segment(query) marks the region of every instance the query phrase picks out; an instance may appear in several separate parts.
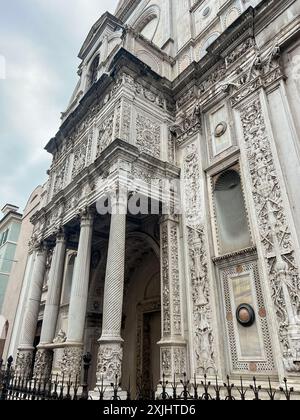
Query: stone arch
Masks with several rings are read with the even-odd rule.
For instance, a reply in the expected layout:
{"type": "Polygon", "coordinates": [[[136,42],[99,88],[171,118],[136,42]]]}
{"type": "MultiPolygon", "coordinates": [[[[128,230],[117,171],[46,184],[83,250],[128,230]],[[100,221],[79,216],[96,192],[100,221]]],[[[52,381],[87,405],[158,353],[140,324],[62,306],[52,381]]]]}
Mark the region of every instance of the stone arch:
{"type": "Polygon", "coordinates": [[[230,8],[226,14],[224,19],[225,27],[226,28],[230,26],[240,15],[241,14],[241,10],[239,7],[235,6],[231,8],[230,8]]]}
{"type": "Polygon", "coordinates": [[[146,64],[155,72],[159,74],[161,74],[161,67],[157,59],[151,54],[148,51],[144,50],[140,50],[136,52],[137,57],[146,64]]]}
{"type": "Polygon", "coordinates": [[[204,57],[207,53],[207,50],[212,43],[220,36],[220,33],[218,32],[214,32],[213,34],[212,32],[204,42],[201,48],[199,53],[199,57],[200,59],[204,57]]]}
{"type": "Polygon", "coordinates": [[[156,34],[160,19],[160,8],[156,5],[152,5],[143,11],[142,13],[137,19],[134,23],[133,26],[135,30],[143,35],[152,42],[156,34]],[[145,30],[148,26],[148,32],[146,35],[145,30]],[[150,26],[151,22],[153,24],[150,26]]]}

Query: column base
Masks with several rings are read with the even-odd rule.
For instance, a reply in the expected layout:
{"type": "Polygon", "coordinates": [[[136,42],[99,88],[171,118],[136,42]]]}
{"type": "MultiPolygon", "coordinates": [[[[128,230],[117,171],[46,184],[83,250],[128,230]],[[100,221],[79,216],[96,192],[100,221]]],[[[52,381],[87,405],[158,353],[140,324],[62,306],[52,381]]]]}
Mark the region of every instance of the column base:
{"type": "Polygon", "coordinates": [[[61,373],[66,379],[70,379],[74,384],[76,380],[79,384],[81,380],[82,362],[83,350],[83,346],[74,346],[66,344],[64,352],[61,363],[61,373]]]}
{"type": "Polygon", "coordinates": [[[52,350],[40,348],[37,352],[36,354],[34,366],[33,378],[39,380],[47,381],[49,380],[51,376],[53,357],[53,352],[52,350]]]}
{"type": "Polygon", "coordinates": [[[15,366],[15,372],[16,376],[24,378],[29,378],[32,376],[33,358],[33,353],[34,349],[32,348],[30,349],[19,349],[17,355],[15,366]]]}
{"type": "Polygon", "coordinates": [[[107,388],[111,388],[111,384],[117,384],[121,383],[122,370],[123,350],[123,341],[121,338],[117,338],[111,339],[101,338],[99,341],[99,346],[97,368],[97,388],[101,388],[103,386],[107,388]]]}

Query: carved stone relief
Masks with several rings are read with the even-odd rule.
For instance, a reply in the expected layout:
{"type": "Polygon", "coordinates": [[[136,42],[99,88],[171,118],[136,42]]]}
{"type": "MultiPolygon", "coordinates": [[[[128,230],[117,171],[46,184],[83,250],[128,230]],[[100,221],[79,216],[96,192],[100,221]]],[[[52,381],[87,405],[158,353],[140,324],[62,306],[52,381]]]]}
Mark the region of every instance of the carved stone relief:
{"type": "Polygon", "coordinates": [[[100,344],[98,355],[97,374],[97,381],[100,385],[103,379],[106,383],[110,383],[108,382],[114,383],[117,374],[119,382],[121,379],[121,371],[123,356],[123,350],[121,344],[111,343],[105,344],[100,344]]]}
{"type": "Polygon", "coordinates": [[[193,330],[196,371],[197,375],[201,375],[205,373],[214,374],[215,370],[214,340],[212,324],[211,302],[207,262],[206,235],[205,228],[203,225],[203,216],[201,216],[201,185],[199,184],[200,176],[200,158],[196,146],[193,144],[186,149],[186,154],[184,158],[184,169],[183,174],[185,182],[185,199],[187,206],[185,213],[187,228],[187,238],[189,259],[190,281],[191,281],[193,313],[193,330]]]}
{"type": "Polygon", "coordinates": [[[253,198],[256,210],[258,227],[260,232],[261,240],[266,259],[273,300],[277,316],[279,336],[287,370],[292,371],[300,371],[300,365],[292,362],[299,360],[299,338],[300,322],[299,318],[300,308],[300,278],[295,256],[295,247],[284,204],[282,191],[277,172],[260,99],[258,95],[251,103],[246,105],[241,111],[241,118],[252,185],[253,198]]]}
{"type": "Polygon", "coordinates": [[[161,154],[161,128],[159,124],[151,119],[142,114],[138,114],[136,120],[136,140],[137,146],[141,151],[155,157],[159,159],[161,154]]]}

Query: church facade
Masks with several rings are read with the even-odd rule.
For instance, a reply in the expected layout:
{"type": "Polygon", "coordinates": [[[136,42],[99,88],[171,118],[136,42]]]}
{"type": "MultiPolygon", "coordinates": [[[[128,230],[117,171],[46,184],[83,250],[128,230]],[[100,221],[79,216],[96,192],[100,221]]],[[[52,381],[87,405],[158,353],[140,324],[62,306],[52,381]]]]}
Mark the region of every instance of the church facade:
{"type": "Polygon", "coordinates": [[[204,376],[226,378],[227,374],[246,381],[256,375],[263,383],[268,377],[280,384],[285,376],[297,387],[300,383],[300,194],[298,186],[300,171],[299,113],[300,105],[300,0],[274,0],[254,1],[231,0],[122,0],[113,16],[107,12],[93,26],[80,51],[79,81],[57,134],[45,147],[53,157],[42,205],[33,218],[34,228],[27,270],[28,288],[16,363],[18,372],[44,378],[53,373],[76,376],[80,369],[83,351],[93,355],[89,387],[114,382],[116,373],[124,389],[130,379],[134,390],[155,388],[163,374],[170,383],[184,374],[201,380],[204,376]]]}

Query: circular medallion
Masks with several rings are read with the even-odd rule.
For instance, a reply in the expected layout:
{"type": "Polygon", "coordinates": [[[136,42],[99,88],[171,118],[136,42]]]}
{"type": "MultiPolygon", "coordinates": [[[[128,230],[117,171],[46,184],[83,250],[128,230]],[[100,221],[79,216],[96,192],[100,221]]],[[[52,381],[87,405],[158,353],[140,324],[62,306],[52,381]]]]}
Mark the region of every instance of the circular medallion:
{"type": "Polygon", "coordinates": [[[227,124],[226,122],[222,122],[218,124],[215,129],[215,137],[220,137],[224,135],[227,130],[227,124]]]}
{"type": "Polygon", "coordinates": [[[255,314],[254,310],[251,305],[246,304],[242,304],[237,308],[236,315],[237,319],[240,325],[244,327],[249,327],[253,325],[255,321],[255,314]]]}

